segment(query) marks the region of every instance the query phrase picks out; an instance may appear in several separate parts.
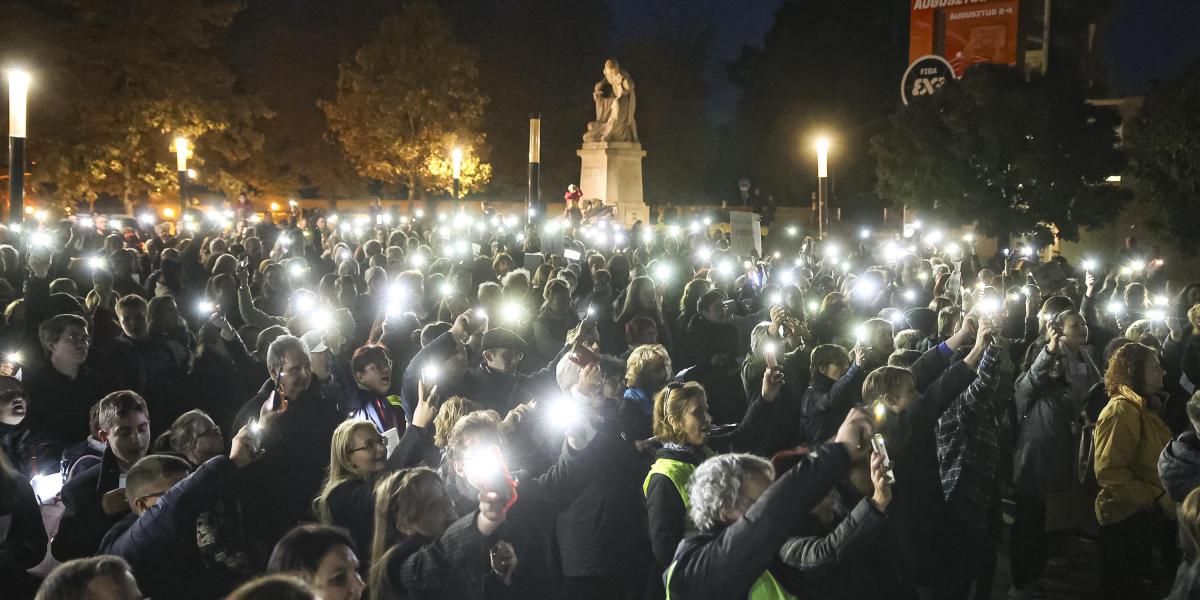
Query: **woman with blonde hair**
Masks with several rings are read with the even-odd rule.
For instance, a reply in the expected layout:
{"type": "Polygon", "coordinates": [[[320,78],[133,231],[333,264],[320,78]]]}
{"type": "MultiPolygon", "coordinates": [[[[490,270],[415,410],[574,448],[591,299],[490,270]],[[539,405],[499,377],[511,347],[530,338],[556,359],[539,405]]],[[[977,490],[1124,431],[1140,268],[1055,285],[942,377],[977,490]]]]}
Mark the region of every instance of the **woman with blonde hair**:
{"type": "Polygon", "coordinates": [[[665,347],[659,344],[647,344],[634,348],[626,361],[626,389],[623,395],[624,399],[635,405],[647,416],[651,416],[654,410],[655,402],[654,398],[666,386],[672,375],[672,361],[665,347]]]}
{"type": "Polygon", "coordinates": [[[718,452],[740,452],[754,450],[765,438],[771,411],[769,404],[775,400],[783,385],[783,372],[776,366],[763,373],[762,398],[752,403],[741,422],[734,430],[717,435],[710,435],[711,418],[708,412],[707,396],[703,387],[695,382],[668,384],[655,398],[653,413],[653,433],[662,446],[643,484],[652,549],[661,572],[672,562],[676,548],[686,533],[696,531],[688,516],[690,502],[687,485],[697,465],[718,452]]]}
{"type": "Polygon", "coordinates": [[[1104,598],[1132,598],[1142,578],[1153,576],[1152,557],[1158,534],[1166,529],[1168,516],[1174,517],[1175,505],[1166,493],[1157,469],[1158,457],[1171,439],[1171,432],[1160,417],[1164,370],[1156,351],[1142,344],[1130,343],[1117,350],[1110,360],[1104,379],[1105,388],[1110,398],[1096,422],[1094,434],[1094,470],[1100,490],[1095,502],[1096,515],[1101,527],[1100,533],[1104,598]]]}
{"type": "Polygon", "coordinates": [[[348,530],[358,548],[369,548],[372,538],[373,521],[371,516],[374,503],[373,492],[377,482],[393,471],[418,464],[432,443],[432,433],[429,428],[436,412],[433,401],[436,396],[436,385],[427,394],[422,383],[419,387],[420,398],[414,413],[412,422],[389,459],[386,438],[379,434],[374,423],[368,420],[356,419],[344,421],[334,431],[330,448],[330,460],[325,483],[313,503],[314,512],[322,523],[342,527],[348,530]]]}
{"type": "Polygon", "coordinates": [[[478,590],[509,584],[518,562],[510,544],[492,538],[506,517],[510,499],[496,492],[479,493],[479,510],[456,520],[453,503],[446,493],[444,482],[436,472],[423,466],[392,473],[376,486],[374,512],[375,525],[372,543],[372,564],[369,577],[371,598],[377,600],[388,598],[445,598],[480,597],[478,590]],[[489,563],[492,568],[482,578],[476,567],[489,563]]]}

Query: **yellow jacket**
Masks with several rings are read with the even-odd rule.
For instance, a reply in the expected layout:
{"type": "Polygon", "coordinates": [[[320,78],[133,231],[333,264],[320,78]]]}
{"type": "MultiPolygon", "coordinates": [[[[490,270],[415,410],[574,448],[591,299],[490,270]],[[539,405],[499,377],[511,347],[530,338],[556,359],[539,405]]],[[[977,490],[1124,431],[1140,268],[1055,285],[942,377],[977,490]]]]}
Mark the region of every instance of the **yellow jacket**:
{"type": "Polygon", "coordinates": [[[1164,489],[1157,471],[1158,457],[1171,438],[1170,430],[1158,415],[1146,406],[1146,401],[1127,386],[1121,386],[1119,394],[1111,398],[1100,414],[1094,430],[1094,445],[1095,453],[1094,470],[1100,490],[1095,503],[1096,516],[1101,525],[1109,525],[1123,520],[1142,510],[1154,508],[1165,500],[1164,489]]]}

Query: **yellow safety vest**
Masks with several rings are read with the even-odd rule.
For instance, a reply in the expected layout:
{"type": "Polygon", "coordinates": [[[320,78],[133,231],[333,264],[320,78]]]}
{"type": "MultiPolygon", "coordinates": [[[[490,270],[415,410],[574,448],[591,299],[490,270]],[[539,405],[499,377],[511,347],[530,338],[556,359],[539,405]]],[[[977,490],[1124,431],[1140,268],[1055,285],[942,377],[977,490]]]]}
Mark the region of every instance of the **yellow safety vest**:
{"type": "MultiPolygon", "coordinates": [[[[648,490],[651,478],[655,474],[661,474],[670,479],[680,495],[684,506],[685,518],[685,533],[695,532],[695,528],[690,517],[690,499],[687,489],[687,485],[697,466],[688,462],[665,458],[658,458],[652,465],[644,481],[643,488],[644,496],[648,495],[648,490]]],[[[710,457],[714,454],[709,448],[704,448],[705,458],[710,457]]]]}
{"type": "MultiPolygon", "coordinates": [[[[796,596],[786,592],[769,571],[763,572],[751,587],[748,600],[797,600],[796,596]]],[[[677,562],[672,562],[667,572],[666,579],[666,600],[671,600],[670,580],[677,562]]]]}

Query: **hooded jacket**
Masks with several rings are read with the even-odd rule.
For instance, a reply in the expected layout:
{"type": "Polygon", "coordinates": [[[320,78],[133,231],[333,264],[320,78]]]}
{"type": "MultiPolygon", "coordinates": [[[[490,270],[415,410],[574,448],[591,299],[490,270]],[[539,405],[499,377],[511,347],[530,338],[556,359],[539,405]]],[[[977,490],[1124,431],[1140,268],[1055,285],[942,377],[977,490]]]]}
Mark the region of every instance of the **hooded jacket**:
{"type": "Polygon", "coordinates": [[[1181,502],[1193,490],[1200,487],[1200,438],[1194,430],[1188,430],[1175,438],[1163,450],[1158,459],[1158,472],[1163,485],[1171,499],[1176,502],[1181,502]]]}

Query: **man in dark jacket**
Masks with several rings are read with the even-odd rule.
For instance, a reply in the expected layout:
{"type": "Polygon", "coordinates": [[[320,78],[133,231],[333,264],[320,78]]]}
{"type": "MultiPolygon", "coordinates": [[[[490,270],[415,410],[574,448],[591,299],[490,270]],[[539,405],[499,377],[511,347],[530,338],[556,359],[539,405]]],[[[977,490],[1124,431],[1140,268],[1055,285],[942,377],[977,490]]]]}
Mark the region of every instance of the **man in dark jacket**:
{"type": "Polygon", "coordinates": [[[207,570],[197,548],[196,521],[200,513],[212,507],[220,497],[222,492],[255,457],[249,439],[249,428],[245,428],[233,438],[230,457],[219,456],[210,459],[189,475],[187,462],[174,456],[154,455],[143,458],[130,469],[126,490],[130,513],[110,529],[100,547],[101,552],[119,556],[128,561],[144,592],[151,597],[204,599],[222,597],[234,588],[234,582],[215,576],[207,570]]]}
{"type": "Polygon", "coordinates": [[[1188,418],[1191,423],[1192,428],[1180,434],[1165,447],[1160,456],[1158,463],[1158,471],[1168,496],[1177,503],[1181,503],[1192,490],[1200,487],[1200,435],[1196,432],[1200,431],[1200,393],[1195,393],[1189,400],[1186,407],[1188,418]]]}
{"type": "Polygon", "coordinates": [[[872,427],[869,417],[861,411],[852,411],[839,430],[833,442],[807,457],[772,484],[774,472],[769,462],[747,454],[720,455],[704,462],[693,475],[691,515],[700,533],[682,542],[665,576],[669,597],[693,600],[783,596],[782,586],[768,568],[777,560],[781,548],[800,520],[822,500],[838,479],[847,473],[851,464],[868,449],[872,427]],[[727,487],[734,478],[739,482],[733,494],[727,487]]]}
{"type": "MultiPolygon", "coordinates": [[[[555,566],[553,535],[555,516],[563,510],[579,492],[592,470],[612,440],[603,441],[608,435],[593,441],[595,433],[586,419],[569,431],[567,442],[558,462],[545,473],[536,477],[524,477],[519,473],[515,474],[517,502],[508,512],[506,524],[508,541],[512,544],[521,563],[514,575],[512,585],[514,597],[529,598],[558,598],[560,571],[555,566]]],[[[495,474],[481,474],[484,465],[491,465],[488,455],[489,449],[500,444],[499,423],[486,412],[475,412],[461,418],[451,433],[447,459],[443,464],[442,473],[448,495],[453,503],[456,516],[461,518],[478,508],[480,486],[504,485],[495,474]]]]}
{"type": "Polygon", "coordinates": [[[332,433],[343,419],[338,408],[340,404],[333,386],[323,386],[311,372],[311,363],[306,346],[295,336],[281,336],[272,343],[267,352],[267,364],[270,377],[256,396],[243,407],[234,423],[239,430],[251,420],[276,410],[284,411],[272,427],[263,431],[262,447],[266,456],[247,467],[241,491],[247,521],[253,529],[246,537],[263,545],[254,549],[266,556],[279,538],[298,522],[311,519],[311,503],[321,487],[329,461],[332,433]]]}
{"type": "Polygon", "coordinates": [[[61,494],[65,509],[51,548],[53,556],[61,561],[88,556],[95,553],[105,533],[126,510],[124,488],[126,474],[131,467],[146,454],[150,441],[149,418],[144,401],[135,393],[128,391],[111,393],[99,402],[99,438],[107,445],[101,463],[78,474],[65,484],[61,494]]]}
{"type": "Polygon", "coordinates": [[[417,380],[428,366],[435,365],[440,369],[436,382],[441,396],[447,398],[457,394],[468,397],[482,408],[495,410],[503,416],[510,410],[536,396],[539,390],[555,388],[553,365],[529,375],[521,374],[517,370],[527,348],[525,341],[512,331],[502,328],[483,330],[488,322],[465,313],[458,317],[449,331],[421,349],[405,372],[402,390],[402,403],[409,421],[416,403],[417,380]],[[469,358],[470,350],[469,344],[477,334],[480,341],[480,355],[478,361],[469,358]]]}

